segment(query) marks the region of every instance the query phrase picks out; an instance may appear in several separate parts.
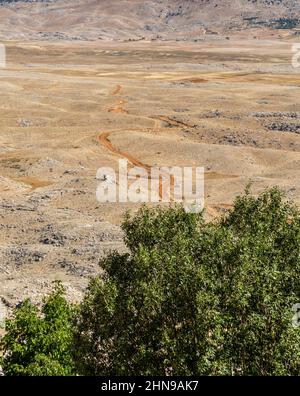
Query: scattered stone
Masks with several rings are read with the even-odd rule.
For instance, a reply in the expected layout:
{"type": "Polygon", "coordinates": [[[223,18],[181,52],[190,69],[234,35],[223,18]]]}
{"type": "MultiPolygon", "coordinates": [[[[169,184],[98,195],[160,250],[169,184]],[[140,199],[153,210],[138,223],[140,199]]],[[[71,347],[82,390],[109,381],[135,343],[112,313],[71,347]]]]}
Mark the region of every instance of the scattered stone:
{"type": "Polygon", "coordinates": [[[63,235],[59,232],[53,229],[52,225],[48,225],[42,229],[40,233],[45,234],[40,238],[39,242],[45,244],[45,245],[60,246],[64,246],[67,239],[65,235],[63,235]]]}
{"type": "Polygon", "coordinates": [[[21,127],[28,127],[33,126],[33,122],[31,120],[25,119],[21,119],[17,121],[18,126],[21,127]]]}
{"type": "Polygon", "coordinates": [[[77,170],[73,169],[69,170],[64,171],[65,176],[66,174],[73,175],[77,174],[78,173],[77,170]]]}
{"type": "Polygon", "coordinates": [[[219,117],[223,116],[222,112],[217,109],[215,110],[209,111],[205,113],[200,114],[200,118],[207,118],[205,119],[214,118],[221,118],[219,117]]]}
{"type": "Polygon", "coordinates": [[[274,130],[284,132],[290,132],[298,134],[300,134],[300,124],[295,124],[283,122],[275,122],[265,125],[267,129],[272,130],[274,130]]]}
{"type": "Polygon", "coordinates": [[[296,112],[256,112],[258,113],[253,113],[252,116],[259,118],[270,118],[274,117],[279,118],[291,118],[295,119],[300,118],[300,113],[296,112]]]}

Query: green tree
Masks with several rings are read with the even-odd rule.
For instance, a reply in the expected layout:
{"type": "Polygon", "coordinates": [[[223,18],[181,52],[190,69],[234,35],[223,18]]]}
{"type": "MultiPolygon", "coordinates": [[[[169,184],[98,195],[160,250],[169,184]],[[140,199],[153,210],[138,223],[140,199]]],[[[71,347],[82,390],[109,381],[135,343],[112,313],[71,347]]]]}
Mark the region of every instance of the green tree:
{"type": "Polygon", "coordinates": [[[66,301],[64,294],[64,288],[60,283],[56,283],[54,290],[44,301],[41,311],[27,299],[15,308],[12,319],[6,320],[6,333],[1,342],[1,348],[3,351],[3,357],[0,362],[5,375],[12,376],[51,376],[74,375],[74,365],[72,353],[73,349],[73,330],[72,325],[74,310],[70,304],[66,301]]]}
{"type": "Polygon", "coordinates": [[[247,192],[236,200],[232,211],[217,222],[204,222],[203,214],[187,214],[182,207],[163,209],[149,209],[145,207],[132,217],[126,216],[123,227],[129,253],[121,254],[114,252],[101,262],[105,275],[93,279],[88,288],[77,319],[76,335],[79,369],[83,374],[92,375],[200,375],[298,375],[300,371],[300,329],[292,327],[292,306],[300,301],[300,218],[298,210],[290,203],[285,202],[279,190],[274,187],[255,198],[247,192]]]}

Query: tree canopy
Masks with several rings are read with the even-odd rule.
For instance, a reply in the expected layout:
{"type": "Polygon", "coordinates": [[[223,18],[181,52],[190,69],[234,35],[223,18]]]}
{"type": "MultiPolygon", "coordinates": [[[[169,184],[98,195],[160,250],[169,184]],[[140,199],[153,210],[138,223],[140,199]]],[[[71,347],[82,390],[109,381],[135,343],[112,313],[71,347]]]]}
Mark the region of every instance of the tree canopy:
{"type": "Polygon", "coordinates": [[[62,287],[58,285],[50,296],[46,298],[41,312],[27,300],[15,309],[13,317],[6,322],[6,334],[1,343],[4,354],[1,364],[6,375],[151,375],[298,375],[300,371],[300,328],[295,325],[293,306],[300,302],[300,218],[298,209],[290,202],[286,202],[278,188],[272,188],[255,197],[247,191],[235,200],[233,209],[218,220],[206,222],[202,213],[186,213],[181,206],[166,208],[142,208],[134,215],[127,214],[122,225],[128,253],[112,252],[99,263],[105,272],[91,280],[81,303],[76,309],[66,301],[62,287]]]}

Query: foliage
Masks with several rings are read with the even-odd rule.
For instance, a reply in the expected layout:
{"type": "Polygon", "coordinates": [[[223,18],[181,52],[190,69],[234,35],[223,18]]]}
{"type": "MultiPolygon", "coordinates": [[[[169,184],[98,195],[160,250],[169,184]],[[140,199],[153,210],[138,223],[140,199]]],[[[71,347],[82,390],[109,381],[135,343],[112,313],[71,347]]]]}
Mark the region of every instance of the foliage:
{"type": "Polygon", "coordinates": [[[255,198],[248,192],[236,199],[233,210],[221,220],[208,223],[203,221],[203,214],[187,214],[181,206],[167,209],[150,209],[143,207],[134,217],[126,216],[123,226],[126,243],[129,250],[127,254],[111,253],[101,264],[105,271],[104,276],[93,279],[88,288],[77,319],[76,340],[80,373],[91,375],[289,375],[300,374],[300,330],[292,326],[292,305],[300,301],[300,215],[291,203],[286,203],[278,189],[274,188],[255,198]]]}
{"type": "Polygon", "coordinates": [[[100,263],[104,274],[91,280],[79,310],[66,301],[62,284],[57,284],[51,295],[45,299],[41,311],[27,300],[15,309],[12,319],[6,320],[6,334],[0,343],[4,353],[1,364],[6,375],[133,375],[298,375],[300,371],[300,330],[292,325],[293,305],[300,302],[300,214],[292,203],[286,202],[279,189],[273,188],[254,198],[248,190],[235,200],[234,208],[217,221],[205,222],[202,214],[186,213],[181,206],[150,209],[144,206],[134,216],[126,215],[123,226],[128,253],[122,254],[113,251],[100,263]]]}
{"type": "Polygon", "coordinates": [[[74,372],[74,366],[72,354],[73,346],[73,332],[72,327],[73,313],[73,309],[64,296],[64,289],[60,283],[56,283],[54,290],[44,301],[41,312],[27,299],[15,308],[12,319],[6,320],[6,333],[1,342],[1,347],[4,353],[1,363],[2,368],[5,374],[9,376],[41,376],[72,375],[74,372]]]}

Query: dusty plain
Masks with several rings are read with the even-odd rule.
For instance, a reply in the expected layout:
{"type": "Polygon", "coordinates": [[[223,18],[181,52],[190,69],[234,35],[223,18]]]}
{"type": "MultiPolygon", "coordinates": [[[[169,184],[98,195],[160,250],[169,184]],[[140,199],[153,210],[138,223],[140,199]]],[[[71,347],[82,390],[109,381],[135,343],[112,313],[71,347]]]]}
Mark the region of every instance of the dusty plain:
{"type": "Polygon", "coordinates": [[[251,180],[253,193],[258,193],[268,186],[279,185],[288,197],[300,204],[300,69],[292,68],[292,40],[209,39],[197,43],[105,42],[7,42],[7,67],[0,70],[0,230],[0,292],[2,309],[8,309],[26,296],[38,302],[51,287],[51,282],[56,279],[62,280],[71,299],[78,300],[90,277],[100,270],[98,262],[109,249],[125,250],[119,224],[126,209],[137,210],[138,204],[99,204],[95,194],[98,182],[95,177],[98,168],[104,166],[117,167],[121,152],[144,164],[166,166],[205,166],[205,203],[207,220],[215,218],[230,208],[235,196],[243,191],[247,183],[251,180]]]}

